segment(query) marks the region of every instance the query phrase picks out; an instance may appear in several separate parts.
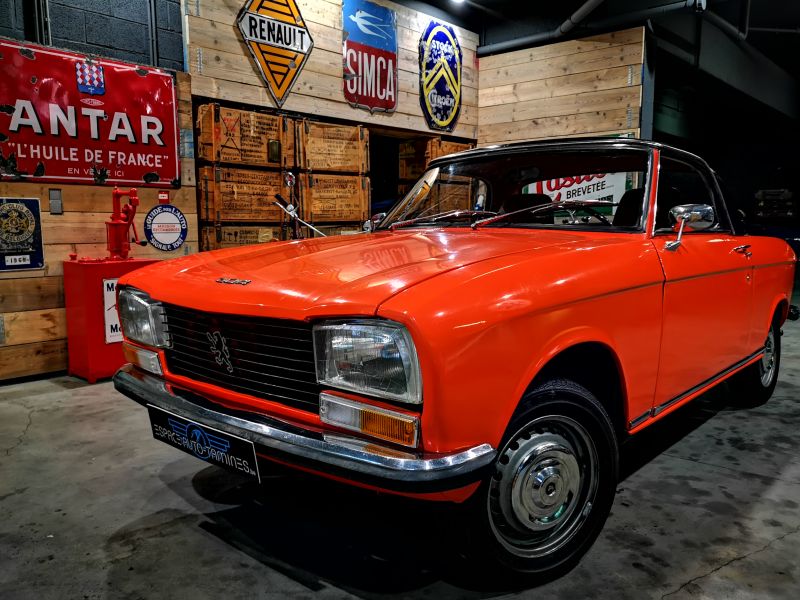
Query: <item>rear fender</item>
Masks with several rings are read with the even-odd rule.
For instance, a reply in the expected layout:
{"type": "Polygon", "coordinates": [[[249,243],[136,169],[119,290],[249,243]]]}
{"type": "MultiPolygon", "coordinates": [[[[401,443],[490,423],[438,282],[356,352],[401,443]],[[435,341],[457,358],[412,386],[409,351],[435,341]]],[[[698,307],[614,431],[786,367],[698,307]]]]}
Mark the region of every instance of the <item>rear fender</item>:
{"type": "Polygon", "coordinates": [[[768,314],[759,316],[759,318],[763,319],[763,325],[762,329],[765,339],[773,322],[777,314],[778,324],[782,326],[787,319],[790,301],[786,294],[779,294],[772,302],[770,306],[772,307],[768,314]]]}

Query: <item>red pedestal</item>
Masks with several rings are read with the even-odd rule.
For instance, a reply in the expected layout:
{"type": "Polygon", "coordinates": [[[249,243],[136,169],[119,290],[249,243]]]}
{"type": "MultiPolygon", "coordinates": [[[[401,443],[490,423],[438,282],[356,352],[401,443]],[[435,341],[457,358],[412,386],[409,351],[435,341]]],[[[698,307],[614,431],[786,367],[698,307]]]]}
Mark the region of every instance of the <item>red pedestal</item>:
{"type": "Polygon", "coordinates": [[[114,324],[116,318],[106,319],[106,311],[116,311],[115,300],[111,300],[111,307],[106,307],[106,298],[111,299],[118,278],[131,271],[159,261],[147,259],[110,260],[106,259],[83,259],[64,262],[64,279],[68,348],[68,374],[79,376],[93,383],[102,378],[111,377],[124,362],[121,345],[121,333],[114,324]]]}

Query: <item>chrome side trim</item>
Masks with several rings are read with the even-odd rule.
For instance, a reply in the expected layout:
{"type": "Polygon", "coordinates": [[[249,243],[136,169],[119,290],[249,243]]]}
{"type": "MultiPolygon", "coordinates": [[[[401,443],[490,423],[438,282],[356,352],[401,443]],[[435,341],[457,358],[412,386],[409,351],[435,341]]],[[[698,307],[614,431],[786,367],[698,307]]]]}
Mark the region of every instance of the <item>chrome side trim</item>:
{"type": "MultiPolygon", "coordinates": [[[[491,445],[485,443],[453,454],[431,456],[419,453],[408,458],[381,454],[367,450],[369,446],[380,447],[375,441],[366,446],[363,439],[336,434],[344,443],[336,444],[336,437],[312,437],[312,433],[273,418],[266,417],[250,420],[206,408],[172,393],[161,378],[151,376],[130,365],[125,365],[113,377],[115,389],[141,404],[151,404],[195,422],[250,440],[259,448],[280,452],[315,463],[321,467],[336,467],[361,475],[389,481],[416,484],[432,483],[468,475],[492,463],[497,452],[491,445]]],[[[394,449],[387,448],[388,454],[394,449]]]]}
{"type": "Polygon", "coordinates": [[[642,414],[629,422],[629,429],[632,429],[636,427],[652,416],[652,409],[649,409],[642,414]]]}
{"type": "Polygon", "coordinates": [[[797,263],[793,261],[782,261],[780,262],[769,263],[759,264],[753,265],[753,269],[756,270],[775,267],[786,266],[790,266],[794,267],[797,263]]]}
{"type": "Polygon", "coordinates": [[[723,378],[742,367],[748,363],[761,356],[764,352],[764,347],[761,348],[749,356],[725,369],[716,375],[695,386],[682,394],[654,408],[652,412],[654,417],[668,408],[676,404],[706,387],[723,378]]]}

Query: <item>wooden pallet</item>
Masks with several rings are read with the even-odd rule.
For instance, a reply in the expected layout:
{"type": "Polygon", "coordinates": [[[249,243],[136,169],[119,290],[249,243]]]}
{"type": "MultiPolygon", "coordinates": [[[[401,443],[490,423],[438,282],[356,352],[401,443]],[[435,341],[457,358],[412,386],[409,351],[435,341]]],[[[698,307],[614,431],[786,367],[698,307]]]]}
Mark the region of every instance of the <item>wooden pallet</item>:
{"type": "Polygon", "coordinates": [[[479,117],[478,140],[480,145],[523,140],[573,136],[638,134],[641,107],[644,28],[639,27],[617,32],[609,33],[481,58],[480,65],[479,117]]]}

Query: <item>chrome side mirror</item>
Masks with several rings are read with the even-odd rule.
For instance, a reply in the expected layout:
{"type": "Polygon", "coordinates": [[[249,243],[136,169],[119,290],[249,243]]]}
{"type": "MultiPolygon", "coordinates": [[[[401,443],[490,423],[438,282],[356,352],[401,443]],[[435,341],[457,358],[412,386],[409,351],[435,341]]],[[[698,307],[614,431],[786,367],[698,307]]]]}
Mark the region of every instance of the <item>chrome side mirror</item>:
{"type": "Polygon", "coordinates": [[[383,212],[372,215],[371,218],[364,222],[363,227],[364,232],[370,232],[374,231],[378,224],[385,218],[386,214],[387,213],[383,212]]]}
{"type": "Polygon", "coordinates": [[[672,251],[676,250],[681,244],[684,230],[686,223],[690,223],[693,230],[700,231],[708,229],[714,225],[715,221],[715,213],[712,206],[705,204],[689,204],[685,205],[679,205],[670,209],[669,214],[671,220],[673,224],[680,223],[677,239],[666,243],[665,250],[672,251]]]}

